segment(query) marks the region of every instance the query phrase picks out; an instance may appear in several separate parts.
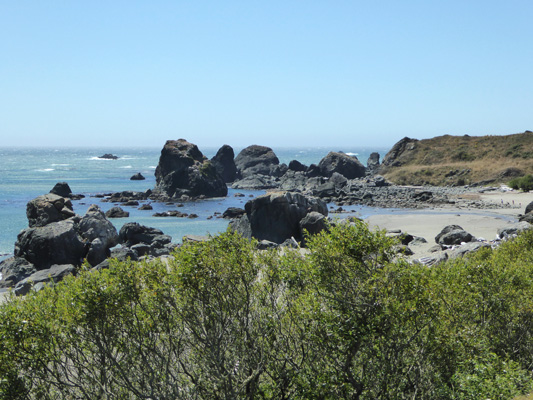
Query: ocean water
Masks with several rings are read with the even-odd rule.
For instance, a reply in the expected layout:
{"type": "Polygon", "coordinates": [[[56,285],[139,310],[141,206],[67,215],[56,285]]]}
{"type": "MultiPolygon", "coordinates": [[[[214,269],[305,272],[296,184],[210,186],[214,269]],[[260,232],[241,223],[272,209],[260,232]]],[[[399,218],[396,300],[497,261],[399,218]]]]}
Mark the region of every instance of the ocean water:
{"type": "MultiPolygon", "coordinates": [[[[85,199],[73,202],[74,211],[82,216],[91,204],[98,204],[104,212],[115,205],[90,196],[100,194],[128,190],[135,191],[144,191],[155,186],[155,169],[158,163],[161,148],[129,148],[0,148],[0,260],[12,254],[18,232],[27,227],[26,206],[28,201],[51,190],[57,182],[67,182],[74,194],[85,194],[85,199]],[[106,153],[111,153],[118,156],[118,160],[105,160],[98,157],[106,153]],[[129,178],[139,171],[147,180],[133,181],[129,178]]],[[[222,213],[229,207],[243,207],[246,201],[265,192],[238,190],[246,197],[235,197],[236,190],[230,189],[227,197],[185,203],[180,212],[194,213],[200,216],[195,219],[168,217],[164,218],[152,217],[153,213],[176,208],[160,203],[152,202],[153,211],[141,211],[134,207],[122,207],[131,213],[129,218],[111,219],[118,230],[125,222],[135,222],[158,228],[172,237],[174,242],[180,242],[182,237],[187,234],[215,234],[225,230],[228,224],[227,220],[217,218],[207,219],[216,212],[222,213]]],[[[359,148],[351,147],[330,149],[326,148],[303,148],[272,148],[282,163],[288,164],[293,158],[307,165],[318,162],[331,150],[344,152],[355,156],[365,165],[371,152],[376,151],[383,157],[388,149],[384,148],[359,148]]],[[[375,208],[354,206],[352,210],[363,217],[376,213],[375,208]]],[[[210,159],[216,153],[217,148],[199,148],[210,159]]],[[[234,147],[235,155],[242,149],[234,147]]]]}

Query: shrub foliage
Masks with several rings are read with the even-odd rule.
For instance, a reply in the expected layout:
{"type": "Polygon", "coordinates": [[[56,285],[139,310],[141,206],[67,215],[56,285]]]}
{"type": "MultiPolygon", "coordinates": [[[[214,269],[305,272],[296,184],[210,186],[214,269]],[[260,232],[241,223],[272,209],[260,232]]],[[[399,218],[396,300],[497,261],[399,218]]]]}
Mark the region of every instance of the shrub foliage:
{"type": "Polygon", "coordinates": [[[255,252],[255,244],[232,233],[222,234],[202,243],[185,243],[169,261],[113,262],[108,270],[98,272],[85,269],[78,276],[22,298],[11,298],[0,307],[0,397],[6,399],[430,399],[507,399],[531,390],[533,359],[533,233],[526,233],[495,251],[481,251],[470,257],[429,268],[399,260],[392,250],[395,242],[379,231],[370,231],[363,222],[339,225],[308,239],[309,254],[303,255],[297,250],[255,252]]]}

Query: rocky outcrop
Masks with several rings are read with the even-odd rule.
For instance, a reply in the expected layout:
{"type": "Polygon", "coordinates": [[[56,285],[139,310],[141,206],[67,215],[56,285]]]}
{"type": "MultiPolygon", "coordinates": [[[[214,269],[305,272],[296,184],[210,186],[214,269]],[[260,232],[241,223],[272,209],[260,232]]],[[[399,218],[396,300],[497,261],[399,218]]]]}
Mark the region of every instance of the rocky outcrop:
{"type": "Polygon", "coordinates": [[[26,295],[31,289],[38,290],[48,283],[55,283],[61,280],[68,275],[74,275],[76,272],[76,268],[72,265],[67,264],[65,265],[52,265],[50,268],[38,271],[18,282],[14,288],[14,292],[16,296],[26,295]]]}
{"type": "Polygon", "coordinates": [[[325,177],[331,177],[334,173],[338,173],[349,179],[360,178],[366,176],[366,169],[355,156],[350,156],[344,153],[338,152],[331,152],[322,159],[318,165],[321,175],[325,177]]]}
{"type": "Polygon", "coordinates": [[[288,170],[292,171],[301,172],[306,172],[308,168],[308,167],[297,160],[294,160],[290,161],[288,166],[288,170]]]}
{"type": "Polygon", "coordinates": [[[237,218],[245,214],[245,210],[241,208],[235,207],[229,207],[223,212],[222,217],[226,219],[232,219],[237,218]]]}
{"type": "Polygon", "coordinates": [[[28,202],[26,212],[30,228],[44,226],[50,223],[65,220],[74,216],[74,213],[71,201],[55,194],[50,193],[38,197],[28,202]]]}
{"type": "Polygon", "coordinates": [[[246,203],[245,208],[246,214],[230,223],[230,229],[238,232],[247,237],[253,237],[259,240],[266,240],[280,244],[293,236],[297,241],[301,241],[303,237],[300,223],[309,213],[314,211],[326,216],[328,212],[326,204],[319,199],[303,195],[298,193],[284,192],[266,194],[246,203]]]}
{"type": "Polygon", "coordinates": [[[385,156],[382,163],[383,167],[397,167],[402,165],[404,158],[409,158],[409,153],[415,150],[418,140],[405,137],[397,142],[392,148],[385,156]]]}
{"type": "Polygon", "coordinates": [[[114,206],[116,207],[113,207],[107,211],[106,210],[105,216],[108,218],[122,218],[129,217],[129,212],[125,211],[120,207],[118,206],[114,206]]]}
{"type": "Polygon", "coordinates": [[[7,288],[15,286],[16,283],[31,275],[37,271],[34,265],[29,262],[25,259],[21,257],[11,257],[1,262],[0,263],[0,288],[7,288]]]}
{"type": "Polygon", "coordinates": [[[445,246],[458,245],[465,242],[470,242],[476,239],[469,233],[462,228],[458,225],[447,225],[435,238],[435,242],[441,246],[445,246]]]}
{"type": "Polygon", "coordinates": [[[144,180],[146,179],[140,172],[138,173],[137,173],[130,177],[130,180],[144,180]]]}
{"type": "Polygon", "coordinates": [[[278,167],[280,163],[278,158],[270,147],[255,145],[247,147],[240,152],[235,159],[235,164],[237,168],[239,178],[244,178],[257,175],[278,176],[282,175],[278,167]]]}
{"type": "Polygon", "coordinates": [[[235,155],[232,147],[228,145],[223,145],[217,152],[215,156],[211,160],[212,165],[214,166],[218,174],[221,176],[225,183],[233,182],[236,178],[237,174],[237,168],[234,161],[235,155]]]}
{"type": "Polygon", "coordinates": [[[97,158],[104,159],[115,160],[119,158],[119,157],[110,153],[107,153],[100,156],[97,158]]]}
{"type": "Polygon", "coordinates": [[[161,230],[136,223],[127,223],[120,229],[119,236],[119,241],[124,247],[129,248],[139,255],[148,255],[155,256],[168,255],[176,246],[170,242],[173,239],[169,236],[164,234],[161,230]]]}
{"type": "Polygon", "coordinates": [[[67,182],[58,182],[50,191],[50,193],[66,198],[71,197],[69,196],[73,193],[70,187],[67,182]]]}
{"type": "Polygon", "coordinates": [[[168,198],[175,199],[183,197],[193,198],[204,197],[222,197],[227,195],[227,187],[221,176],[217,172],[214,166],[205,158],[196,145],[190,143],[183,139],[167,141],[161,152],[161,154],[155,174],[156,178],[156,186],[151,198],[168,198]]]}
{"type": "Polygon", "coordinates": [[[380,164],[380,157],[379,153],[375,152],[372,152],[369,157],[367,161],[367,171],[372,174],[377,172],[379,170],[380,164]]]}

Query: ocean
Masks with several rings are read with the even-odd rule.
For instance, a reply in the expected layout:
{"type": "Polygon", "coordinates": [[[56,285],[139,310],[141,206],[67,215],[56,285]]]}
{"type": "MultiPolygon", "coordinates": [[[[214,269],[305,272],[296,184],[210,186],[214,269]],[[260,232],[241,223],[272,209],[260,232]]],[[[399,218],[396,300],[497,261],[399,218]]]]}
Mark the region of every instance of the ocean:
{"type": "MultiPolygon", "coordinates": [[[[22,229],[27,228],[26,207],[27,202],[40,195],[48,193],[57,182],[67,182],[73,193],[86,195],[84,199],[73,201],[74,211],[82,216],[91,204],[98,204],[104,212],[115,205],[91,196],[99,194],[129,190],[134,191],[144,191],[155,186],[155,172],[162,146],[158,148],[134,148],[130,147],[114,148],[103,147],[87,148],[0,148],[0,260],[13,254],[16,237],[22,229]],[[129,178],[139,171],[147,180],[133,181],[129,178]],[[117,160],[100,159],[100,155],[110,153],[119,157],[117,160]]],[[[162,203],[152,202],[153,211],[141,211],[134,207],[122,207],[131,213],[129,218],[111,219],[118,230],[125,222],[135,222],[160,229],[172,237],[174,242],[180,242],[182,237],[187,234],[203,235],[221,232],[226,230],[229,221],[218,218],[207,219],[216,212],[222,213],[229,207],[244,207],[244,203],[253,197],[263,194],[265,191],[252,191],[238,190],[246,197],[235,197],[236,190],[230,189],[227,197],[199,201],[187,202],[179,210],[185,213],[196,213],[199,217],[195,219],[168,217],[152,217],[153,213],[176,208],[162,203]]],[[[341,151],[356,156],[365,165],[370,153],[376,151],[383,157],[389,148],[359,148],[355,147],[337,148],[272,148],[282,163],[288,163],[295,159],[306,165],[316,164],[330,151],[341,151]]],[[[349,207],[363,218],[379,211],[370,207],[349,207]]],[[[218,148],[199,148],[208,159],[215,155],[218,148]]],[[[235,155],[242,149],[234,147],[235,155]]]]}

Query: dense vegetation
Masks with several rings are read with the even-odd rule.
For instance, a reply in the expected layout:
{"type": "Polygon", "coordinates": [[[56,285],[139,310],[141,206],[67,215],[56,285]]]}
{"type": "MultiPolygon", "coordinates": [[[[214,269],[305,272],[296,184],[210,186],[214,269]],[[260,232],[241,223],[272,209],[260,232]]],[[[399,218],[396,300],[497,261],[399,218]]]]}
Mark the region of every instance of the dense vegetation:
{"type": "Polygon", "coordinates": [[[490,135],[477,137],[468,135],[460,136],[447,135],[416,141],[412,147],[398,155],[396,166],[383,167],[382,173],[386,178],[397,184],[421,185],[425,184],[438,185],[466,185],[480,183],[505,183],[513,178],[533,173],[533,132],[528,131],[519,134],[496,136],[490,135]]]}
{"type": "Polygon", "coordinates": [[[519,189],[525,192],[527,192],[533,190],[533,175],[528,175],[521,177],[512,179],[509,183],[509,186],[513,189],[517,190],[519,189]]]}
{"type": "Polygon", "coordinates": [[[256,252],[253,244],[229,232],[202,243],[185,243],[170,261],[115,263],[102,272],[83,270],[78,276],[22,298],[14,298],[0,307],[0,397],[4,399],[444,399],[506,399],[531,391],[533,360],[533,233],[526,233],[495,251],[483,250],[469,257],[430,268],[395,259],[393,240],[359,222],[340,225],[308,239],[309,255],[303,256],[296,250],[256,252]]]}

